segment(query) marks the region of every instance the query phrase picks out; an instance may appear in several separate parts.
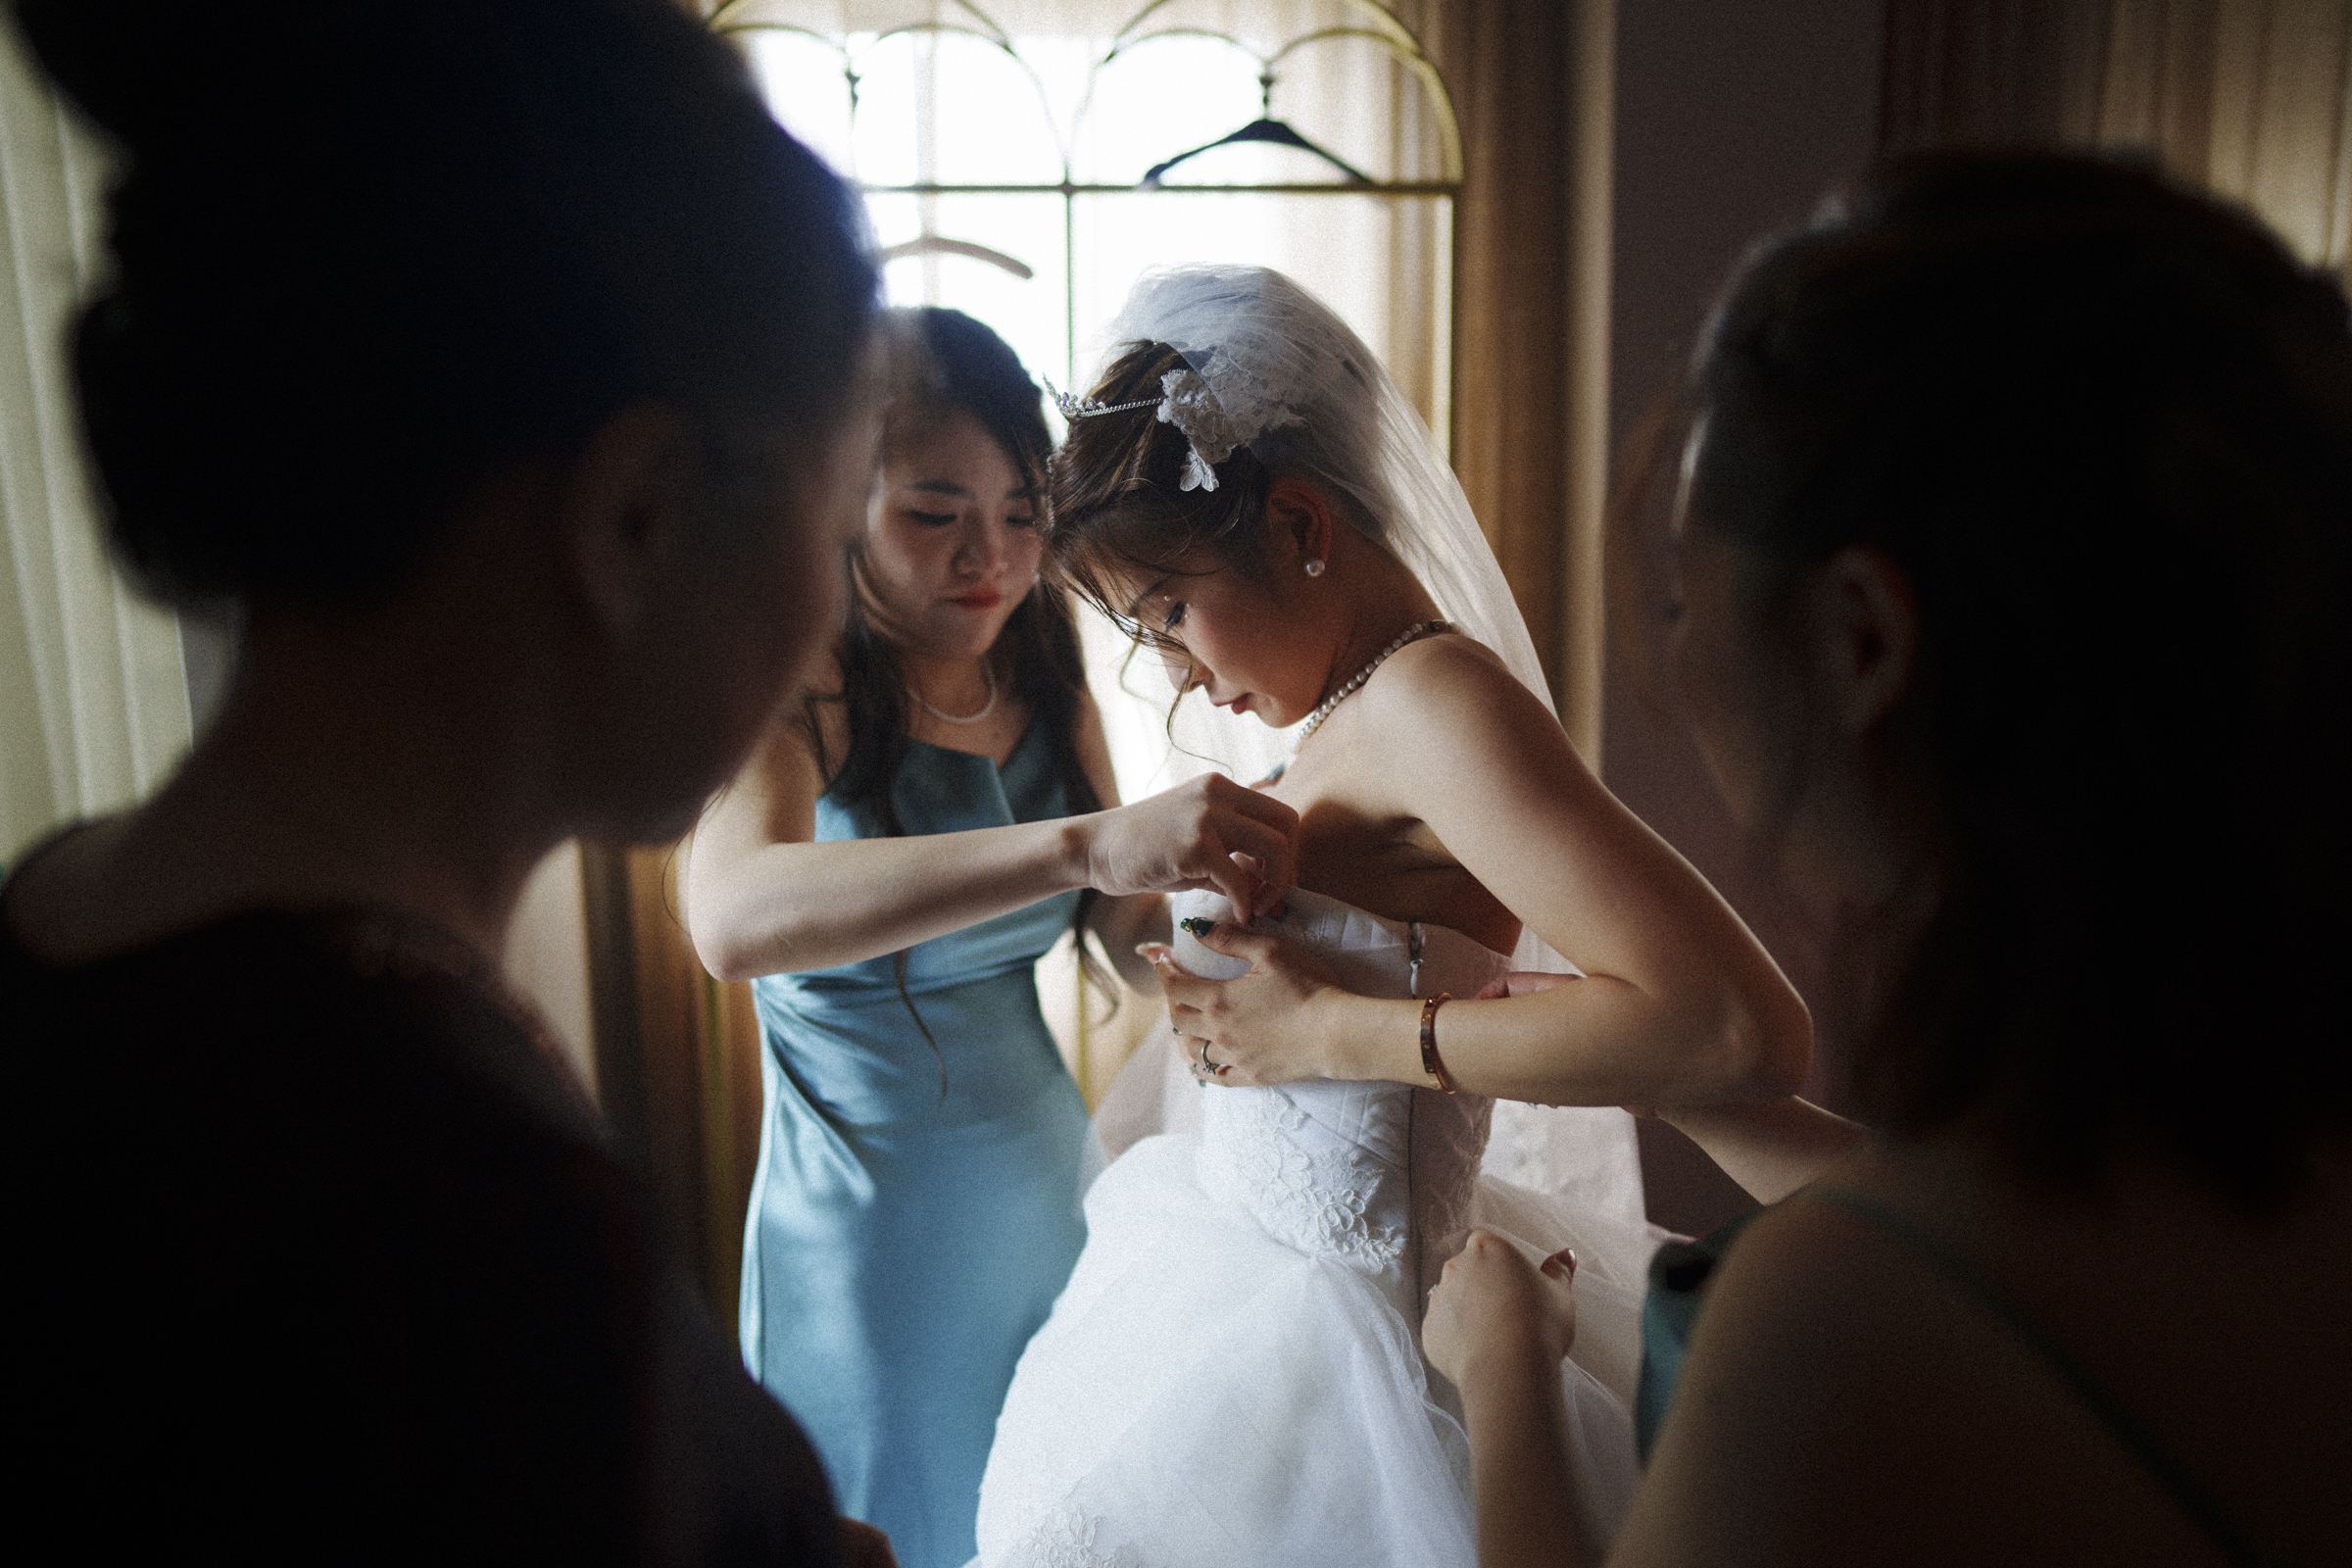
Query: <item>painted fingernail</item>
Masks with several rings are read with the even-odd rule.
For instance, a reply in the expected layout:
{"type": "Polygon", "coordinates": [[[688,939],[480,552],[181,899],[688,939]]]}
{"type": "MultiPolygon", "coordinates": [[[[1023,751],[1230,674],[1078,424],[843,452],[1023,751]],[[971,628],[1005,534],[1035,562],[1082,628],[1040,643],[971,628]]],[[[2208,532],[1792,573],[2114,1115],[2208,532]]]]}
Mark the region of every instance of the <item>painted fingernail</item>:
{"type": "Polygon", "coordinates": [[[1211,918],[1200,916],[1182,918],[1178,923],[1184,930],[1198,938],[1204,938],[1215,928],[1216,922],[1211,918]]]}
{"type": "Polygon", "coordinates": [[[1172,951],[1166,944],[1149,941],[1135,944],[1134,953],[1152,962],[1158,962],[1169,956],[1172,951]]]}

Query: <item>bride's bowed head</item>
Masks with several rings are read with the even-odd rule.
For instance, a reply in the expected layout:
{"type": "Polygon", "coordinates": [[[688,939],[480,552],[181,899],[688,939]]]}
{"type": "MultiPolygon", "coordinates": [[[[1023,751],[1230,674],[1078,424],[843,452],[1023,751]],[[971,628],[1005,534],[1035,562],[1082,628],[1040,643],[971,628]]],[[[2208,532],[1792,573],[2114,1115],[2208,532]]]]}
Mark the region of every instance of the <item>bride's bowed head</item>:
{"type": "Polygon", "coordinates": [[[1570,746],[1550,708],[1535,652],[1491,551],[1424,424],[1363,343],[1327,308],[1289,278],[1257,268],[1176,269],[1145,278],[1111,330],[1115,356],[1088,396],[1063,399],[1071,433],[1054,467],[1048,547],[1054,569],[1161,660],[1179,695],[1199,687],[1218,710],[1300,731],[1290,760],[1264,787],[1301,814],[1298,884],[1393,919],[1449,926],[1517,958],[1508,994],[1443,1003],[1358,998],[1279,937],[1279,920],[1216,927],[1203,940],[1254,968],[1221,985],[1160,963],[1174,1023],[1199,1075],[1229,1086],[1314,1078],[1384,1079],[1552,1103],[1680,1103],[1775,1097],[1792,1091],[1809,1062],[1810,1019],[1769,956],[1710,886],[1600,785],[1570,746]]]}

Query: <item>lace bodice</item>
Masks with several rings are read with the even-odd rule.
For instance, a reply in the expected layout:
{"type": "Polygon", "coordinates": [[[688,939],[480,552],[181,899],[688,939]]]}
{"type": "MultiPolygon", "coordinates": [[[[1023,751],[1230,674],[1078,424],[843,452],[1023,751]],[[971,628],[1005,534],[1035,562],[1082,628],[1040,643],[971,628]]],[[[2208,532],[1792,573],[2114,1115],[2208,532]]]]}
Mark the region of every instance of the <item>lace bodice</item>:
{"type": "MultiPolygon", "coordinates": [[[[1302,1252],[1332,1257],[1376,1280],[1410,1323],[1419,1320],[1419,1299],[1462,1242],[1494,1103],[1488,1099],[1382,1082],[1316,1081],[1266,1088],[1214,1088],[1203,1099],[1199,1177],[1211,1198],[1244,1209],[1274,1239],[1302,1252]]],[[[1469,998],[1507,967],[1506,959],[1450,929],[1421,926],[1417,992],[1412,929],[1320,895],[1294,890],[1284,918],[1259,925],[1314,953],[1356,994],[1398,999],[1446,992],[1469,998]]],[[[1205,949],[1178,926],[1177,961],[1192,972],[1220,979],[1244,972],[1247,964],[1205,949]]],[[[1186,894],[1173,900],[1177,916],[1227,914],[1226,901],[1214,894],[1186,894]]]]}

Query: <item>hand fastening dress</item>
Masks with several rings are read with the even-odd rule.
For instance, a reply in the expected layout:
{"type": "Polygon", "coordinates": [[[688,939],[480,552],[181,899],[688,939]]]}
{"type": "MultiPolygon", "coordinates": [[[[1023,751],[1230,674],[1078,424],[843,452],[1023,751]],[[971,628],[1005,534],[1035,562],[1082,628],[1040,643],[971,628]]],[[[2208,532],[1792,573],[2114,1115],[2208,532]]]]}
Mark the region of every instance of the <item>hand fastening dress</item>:
{"type": "MultiPolygon", "coordinates": [[[[1084,1243],[1080,1159],[1088,1138],[1086,1107],[1042,1019],[1032,966],[1071,921],[1073,892],[918,945],[907,953],[906,986],[922,1026],[900,994],[891,957],[756,981],[767,1112],[747,1227],[741,1304],[741,1338],[748,1368],[797,1415],[820,1451],[843,1512],[887,1530],[904,1568],[959,1564],[973,1555],[976,1495],[999,1410],[1023,1346],[1046,1318],[1084,1243]]],[[[1042,726],[1033,724],[1001,769],[991,759],[911,741],[894,789],[894,805],[907,835],[944,833],[1064,816],[1068,808],[1042,726]]],[[[821,799],[816,809],[818,842],[877,836],[870,814],[821,799]]]]}

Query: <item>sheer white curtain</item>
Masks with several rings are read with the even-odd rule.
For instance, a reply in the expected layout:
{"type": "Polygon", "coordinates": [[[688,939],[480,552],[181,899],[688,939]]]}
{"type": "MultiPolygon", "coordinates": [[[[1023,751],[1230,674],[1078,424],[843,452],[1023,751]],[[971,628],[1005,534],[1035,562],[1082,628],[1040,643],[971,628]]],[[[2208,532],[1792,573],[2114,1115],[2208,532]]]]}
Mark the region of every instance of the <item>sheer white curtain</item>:
{"type": "Polygon", "coordinates": [[[2176,172],[2251,206],[2308,262],[2332,267],[2352,281],[2352,7],[2339,0],[2258,0],[2211,7],[2154,0],[2117,0],[2111,11],[2104,72],[2095,97],[2092,138],[2103,144],[2153,146],[2176,172]]]}
{"type": "Polygon", "coordinates": [[[108,173],[107,153],[48,89],[11,27],[0,25],[0,219],[6,265],[0,270],[0,860],[11,860],[48,827],[132,802],[160,783],[186,751],[192,727],[179,631],[173,616],[133,595],[107,560],[82,451],[62,340],[74,306],[94,281],[103,258],[102,201],[108,173]]]}

